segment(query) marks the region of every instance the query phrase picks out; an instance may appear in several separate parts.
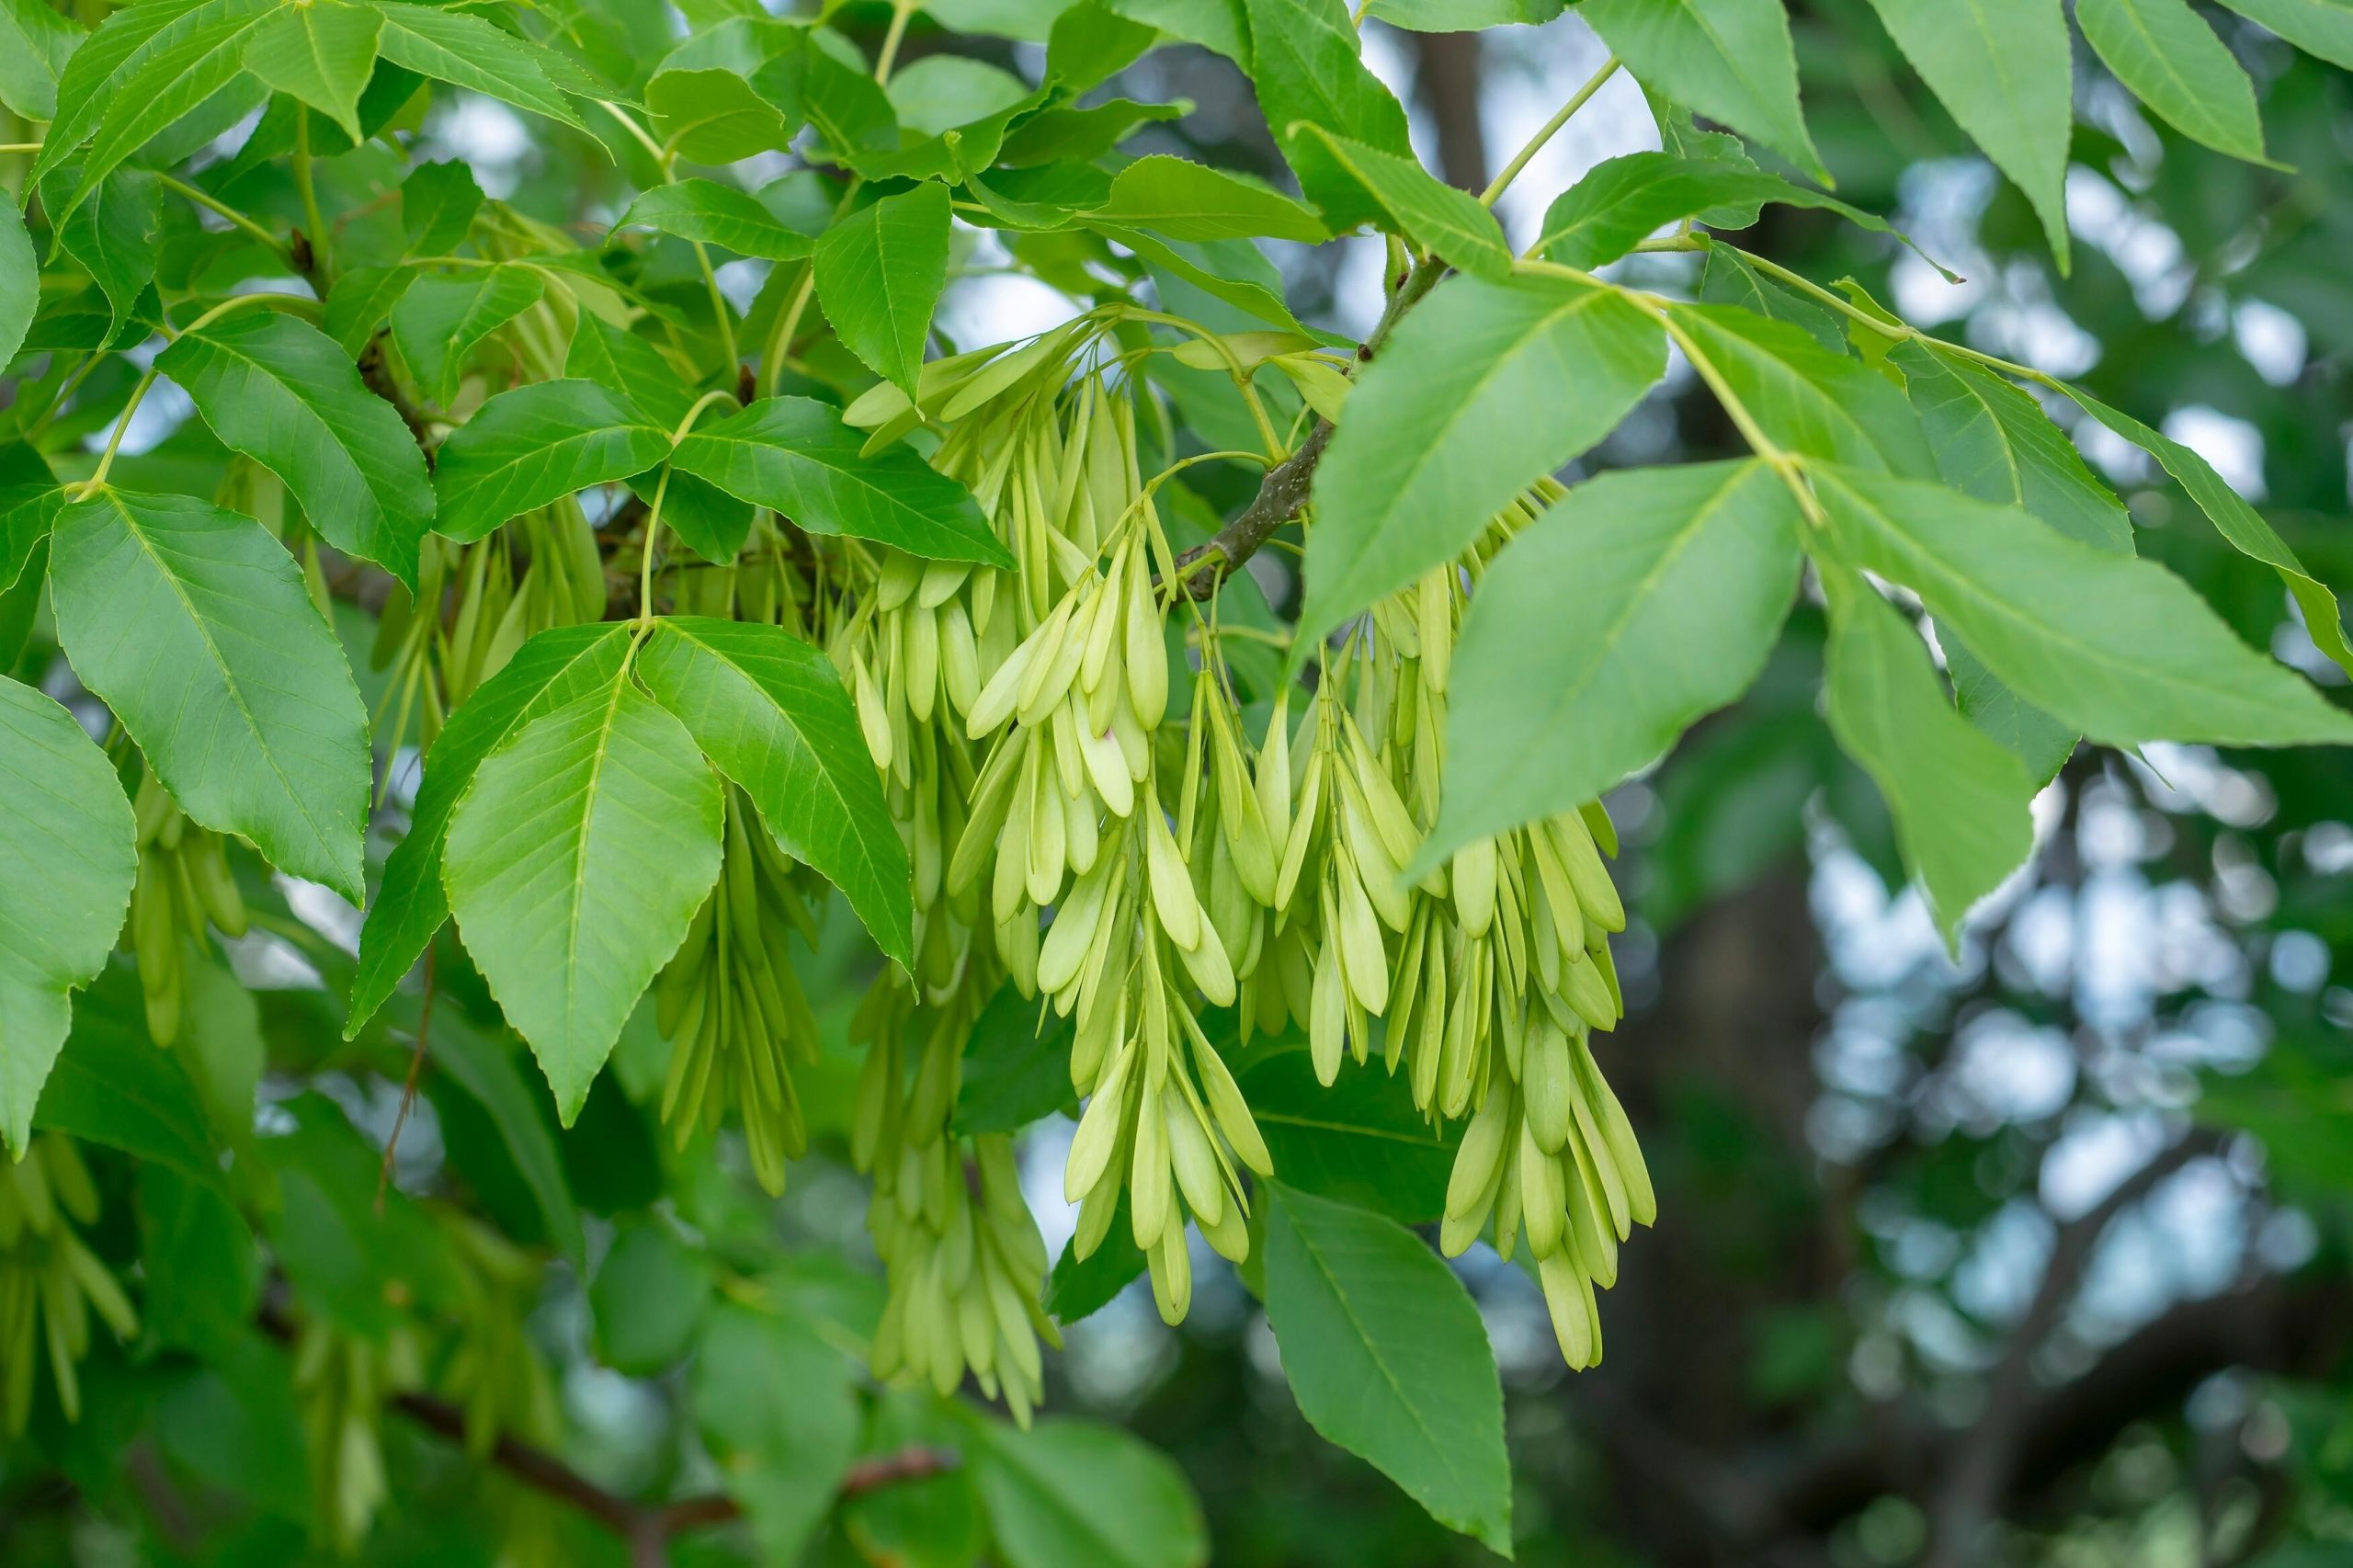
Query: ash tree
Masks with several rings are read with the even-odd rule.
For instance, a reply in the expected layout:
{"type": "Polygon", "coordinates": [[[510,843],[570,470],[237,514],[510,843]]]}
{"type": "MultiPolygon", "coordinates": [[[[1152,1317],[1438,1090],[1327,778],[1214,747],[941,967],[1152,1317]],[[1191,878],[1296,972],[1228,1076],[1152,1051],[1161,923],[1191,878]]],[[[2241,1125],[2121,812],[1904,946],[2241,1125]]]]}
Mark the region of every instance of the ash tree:
{"type": "MultiPolygon", "coordinates": [[[[1745,238],[1771,209],[1813,210],[1892,251],[1913,241],[1832,192],[1780,0],[1584,0],[1608,59],[1482,190],[1431,174],[1360,36],[1564,26],[1560,0],[900,0],[889,6],[278,0],[0,1],[0,1390],[14,1506],[92,1520],[186,1562],[481,1556],[1190,1564],[1208,1553],[1201,1507],[1173,1461],[1117,1426],[1057,1412],[1061,1336],[1136,1280],[1171,1325],[1229,1268],[1270,1327],[1298,1410],[1448,1528],[1509,1555],[1514,1500],[1495,1355],[1451,1259],[1483,1244],[1528,1272],[1567,1369],[1601,1361],[1620,1263],[1665,1212],[1612,1073],[1625,927],[1608,794],[1758,679],[1795,606],[1826,628],[1819,702],[1947,940],[2033,849],[2032,801],[2080,748],[2324,746],[2353,739],[2353,716],[2136,550],[2131,517],[2070,436],[2093,429],[2148,453],[2202,526],[2269,570],[2318,653],[2353,671],[2336,600],[2203,456],[2066,381],[1909,324],[1854,280],[1806,276],[1745,238]],[[1173,52],[1248,79],[1281,177],[1169,151],[1192,105],[1121,96],[1173,52]],[[1510,239],[1495,210],[1553,134],[1606,105],[1638,106],[1659,148],[1601,162],[1510,239]],[[1638,407],[1688,380],[1737,437],[1737,456],[1629,468],[1593,456],[1638,407]],[[1381,256],[1360,336],[1295,311],[1271,241],[1296,273],[1325,246],[1381,256]],[[601,1367],[668,1412],[663,1438],[618,1463],[563,1391],[601,1367]],[[1055,295],[1055,325],[1002,340],[973,279],[1011,273],[1055,295]],[[529,138],[499,176],[450,153],[488,103],[529,138]]],[[[2185,0],[1871,2],[1922,90],[2023,196],[2063,272],[2074,85],[2095,72],[2185,138],[2270,168],[2255,89],[2231,44],[2185,0]]],[[[2228,0],[2290,46],[2353,64],[2353,23],[2331,0],[2228,0]]]]}

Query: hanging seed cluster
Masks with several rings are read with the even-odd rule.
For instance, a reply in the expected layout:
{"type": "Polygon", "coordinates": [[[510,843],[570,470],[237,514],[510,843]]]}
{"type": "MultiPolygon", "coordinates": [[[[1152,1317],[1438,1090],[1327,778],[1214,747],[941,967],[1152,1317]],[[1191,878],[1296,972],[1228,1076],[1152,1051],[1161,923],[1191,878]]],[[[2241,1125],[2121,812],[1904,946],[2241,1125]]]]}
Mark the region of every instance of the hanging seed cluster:
{"type": "Polygon", "coordinates": [[[806,1152],[804,1119],[790,1072],[794,1058],[813,1065],[819,1046],[818,1027],[790,960],[786,938],[796,930],[813,947],[816,924],[794,879],[805,875],[779,847],[739,788],[726,791],[722,869],[718,882],[693,919],[682,946],[662,972],[655,986],[657,1028],[674,1045],[660,1108],[682,1149],[699,1129],[716,1130],[731,1104],[740,1115],[756,1178],[771,1195],[783,1191],[786,1162],[806,1152]]]}
{"type": "Polygon", "coordinates": [[[227,864],[223,836],[190,822],[143,764],[134,800],[138,858],[129,926],[131,945],[136,959],[150,1035],[160,1047],[176,1041],[188,1005],[187,942],[206,943],[210,928],[230,937],[242,937],[247,928],[247,909],[227,864]]]}
{"type": "Polygon", "coordinates": [[[78,1420],[81,1406],[78,1366],[88,1351],[94,1313],[120,1340],[137,1334],[137,1314],[110,1271],[82,1242],[77,1230],[96,1223],[101,1211],[97,1192],[73,1142],[58,1133],[38,1134],[21,1161],[0,1160],[0,1405],[9,1437],[25,1431],[44,1362],[60,1407],[69,1421],[78,1420]]]}
{"type": "Polygon", "coordinates": [[[1403,881],[1438,812],[1448,668],[1460,618],[1492,554],[1558,493],[1540,490],[1495,522],[1463,557],[1375,608],[1334,652],[1299,713],[1286,686],[1254,723],[1227,664],[1217,608],[1167,593],[1176,562],[1140,451],[1132,347],[1113,310],[1085,317],[1012,353],[983,352],[926,365],[914,402],[884,386],[848,411],[850,420],[891,439],[923,420],[944,432],[933,462],[970,485],[1017,565],[1011,573],[875,552],[870,592],[837,598],[825,641],[847,676],[915,867],[915,965],[880,982],[854,1031],[869,1047],[854,1153],[878,1180],[873,1225],[892,1276],[883,1365],[1002,1378],[1017,1412],[1035,1398],[1034,1374],[1011,1392],[1048,1325],[1034,1305],[1044,1257],[999,1156],[949,1132],[963,1040],[981,1004],[1003,981],[1074,1024],[1073,1087],[1086,1101],[1063,1174],[1082,1258],[1100,1245],[1123,1206],[1165,1319],[1183,1318],[1192,1289],[1187,1228],[1235,1262],[1249,1249],[1247,1173],[1271,1174],[1269,1153],[1231,1072],[1198,1021],[1202,1007],[1237,1008],[1245,1032],[1304,1029],[1323,1081],[1379,1049],[1434,1123],[1466,1125],[1443,1238],[1451,1253],[1489,1231],[1507,1253],[1526,1236],[1566,1359],[1588,1366],[1600,1351],[1594,1289],[1615,1280],[1617,1245],[1655,1210],[1638,1147],[1595,1062],[1589,1034],[1614,1026],[1621,1005],[1607,939],[1625,920],[1603,858],[1615,838],[1598,805],[1475,845],[1416,883],[1403,881]],[[1189,698],[1172,703],[1171,669],[1189,675],[1189,698]],[[960,1240],[964,1210],[991,1246],[960,1240]]]}
{"type": "MultiPolygon", "coordinates": [[[[848,537],[799,544],[764,515],[734,562],[672,567],[666,596],[676,609],[779,624],[825,647],[846,679],[913,867],[914,963],[880,975],[850,1026],[866,1056],[853,1112],[852,1159],[873,1181],[869,1222],[891,1281],[875,1367],[950,1390],[969,1373],[1024,1418],[1041,1396],[1040,1347],[1057,1339],[1039,1303],[1048,1262],[1004,1138],[954,1131],[963,1045],[983,1006],[1005,984],[1073,1025],[1072,1087],[1086,1102],[1063,1176],[1084,1258],[1124,1213],[1168,1322],[1190,1306],[1189,1231],[1237,1263],[1249,1254],[1250,1176],[1274,1173],[1267,1145],[1199,1012],[1233,1008],[1245,1036],[1303,1030],[1323,1081],[1379,1053],[1434,1125],[1462,1129],[1441,1243],[1457,1253],[1481,1235],[1531,1251],[1566,1360],[1584,1367],[1600,1354],[1595,1289],[1615,1281],[1618,1246],[1655,1211],[1642,1156],[1590,1044],[1621,1010],[1607,937],[1625,922],[1604,861],[1616,840],[1598,804],[1476,844],[1424,875],[1416,864],[1442,791],[1448,670],[1461,617],[1495,552],[1559,492],[1543,485],[1495,519],[1465,554],[1372,608],[1321,661],[1314,681],[1245,696],[1230,665],[1220,602],[1170,592],[1177,563],[1161,510],[1169,430],[1136,375],[1155,316],[1112,304],[1032,340],[927,362],[912,398],[885,383],[846,412],[879,448],[923,427],[933,464],[972,490],[1015,569],[919,559],[848,537]]],[[[731,788],[721,880],[655,987],[656,1024],[673,1049],[662,1111],[681,1142],[731,1119],[742,1126],[756,1176],[773,1193],[807,1142],[793,1072],[814,1060],[818,1032],[788,957],[790,932],[813,939],[813,886],[731,788]]],[[[586,523],[568,503],[484,540],[429,554],[418,603],[455,604],[445,617],[388,612],[380,647],[396,730],[429,739],[443,710],[501,665],[531,631],[601,614],[606,588],[586,523]]],[[[1218,364],[1206,341],[1180,358],[1218,364]]]]}

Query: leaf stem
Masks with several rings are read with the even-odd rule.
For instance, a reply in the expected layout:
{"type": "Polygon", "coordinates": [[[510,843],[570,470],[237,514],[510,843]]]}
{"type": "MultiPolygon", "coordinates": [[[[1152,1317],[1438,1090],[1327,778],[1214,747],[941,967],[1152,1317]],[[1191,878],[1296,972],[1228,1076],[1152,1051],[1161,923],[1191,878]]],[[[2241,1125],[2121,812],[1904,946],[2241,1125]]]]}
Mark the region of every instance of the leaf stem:
{"type": "MultiPolygon", "coordinates": [[[[117,420],[96,469],[75,495],[76,502],[84,500],[103,487],[132,418],[160,374],[158,369],[151,364],[132,391],[117,420]]],[[[165,335],[174,338],[191,333],[229,313],[250,305],[301,299],[297,296],[271,293],[238,295],[205,312],[186,328],[175,330],[165,324],[165,335]]]]}
{"type": "Polygon", "coordinates": [[[1818,500],[1801,477],[1799,466],[1791,455],[1770,438],[1712,363],[1663,306],[1657,306],[1654,312],[1667,335],[1682,351],[1756,456],[1771,467],[1790,491],[1806,520],[1818,527],[1826,521],[1818,500]]]}
{"type": "Polygon", "coordinates": [[[656,484],[655,493],[650,504],[644,528],[641,568],[639,609],[636,619],[636,633],[641,638],[650,628],[654,619],[653,581],[654,574],[655,546],[663,506],[673,466],[665,460],[656,484]]]}
{"type": "Polygon", "coordinates": [[[157,177],[163,187],[209,210],[246,233],[282,258],[289,256],[290,248],[287,244],[271,233],[248,215],[223,202],[199,187],[167,174],[159,172],[157,177]]]}
{"type": "Polygon", "coordinates": [[[1522,147],[1479,197],[1482,205],[1491,207],[1534,157],[1593,97],[1620,67],[1620,61],[1613,53],[1544,126],[1522,147]]]}
{"type": "Polygon", "coordinates": [[[895,60],[912,15],[916,7],[916,0],[894,0],[892,16],[878,52],[873,75],[877,85],[887,85],[895,60]]]}
{"type": "Polygon", "coordinates": [[[729,305],[719,285],[704,242],[697,240],[690,242],[710,294],[721,338],[728,373],[726,378],[732,384],[739,362],[740,353],[729,305]]]}
{"type": "Polygon", "coordinates": [[[1763,271],[1872,331],[1895,342],[1916,341],[1962,357],[2006,374],[2042,385],[2072,396],[2064,382],[2038,369],[1994,356],[1968,346],[1936,337],[1906,323],[1892,321],[1859,308],[1844,297],[1768,258],[1733,247],[1729,247],[1763,271]]]}
{"type": "MultiPolygon", "coordinates": [[[[639,611],[636,619],[638,633],[642,636],[654,619],[653,593],[656,540],[667,488],[673,471],[672,464],[665,460],[647,512],[641,567],[639,611]]],[[[735,396],[733,386],[704,392],[690,407],[670,437],[673,449],[686,437],[705,409],[722,402],[732,402],[735,396]]]]}
{"type": "Polygon", "coordinates": [[[292,171],[303,208],[314,269],[323,278],[332,278],[331,242],[316,195],[310,146],[308,110],[297,114],[297,140],[292,163],[292,171]]]}
{"type": "Polygon", "coordinates": [[[780,312],[763,357],[763,369],[767,374],[770,394],[774,395],[780,385],[781,373],[790,352],[791,339],[813,293],[813,257],[803,271],[792,298],[784,311],[780,312]]]}
{"type": "Polygon", "coordinates": [[[599,99],[597,104],[616,119],[625,131],[645,149],[664,173],[666,183],[672,156],[635,119],[619,105],[611,101],[599,99]]]}

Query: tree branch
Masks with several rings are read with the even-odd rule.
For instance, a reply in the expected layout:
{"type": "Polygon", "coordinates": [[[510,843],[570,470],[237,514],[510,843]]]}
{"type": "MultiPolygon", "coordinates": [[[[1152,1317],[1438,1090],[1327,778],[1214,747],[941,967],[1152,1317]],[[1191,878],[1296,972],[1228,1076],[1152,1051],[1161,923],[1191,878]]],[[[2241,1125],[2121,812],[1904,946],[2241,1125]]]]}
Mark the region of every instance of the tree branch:
{"type": "MultiPolygon", "coordinates": [[[[520,1484],[563,1503],[608,1530],[630,1547],[633,1562],[658,1563],[665,1560],[665,1542],[676,1535],[733,1522],[744,1516],[734,1497],[716,1493],[665,1502],[644,1503],[610,1491],[578,1472],[557,1454],[503,1432],[490,1448],[489,1460],[520,1484]]],[[[917,1445],[857,1460],[845,1472],[835,1490],[836,1502],[954,1471],[962,1461],[955,1449],[917,1445]]],[[[413,1392],[392,1394],[386,1404],[436,1435],[462,1445],[466,1439],[466,1416],[458,1406],[429,1393],[413,1392]]],[[[294,1324],[277,1304],[266,1301],[256,1318],[262,1332],[283,1344],[295,1337],[294,1324]]]]}
{"type": "MultiPolygon", "coordinates": [[[[2016,1429],[2015,1455],[1992,1502],[1996,1507],[2033,1504],[2048,1495],[2075,1467],[2107,1451],[2120,1432],[2135,1422],[2177,1411],[2181,1401],[2206,1378],[2231,1368],[2315,1377],[2344,1358],[2353,1313],[2353,1280],[2327,1278],[2293,1282],[2274,1280],[2226,1295],[2179,1304],[2114,1346],[2086,1374],[2031,1397],[2016,1429]]],[[[1784,1536],[1821,1537],[1884,1494],[1917,1496],[1949,1460],[1952,1443],[1968,1439],[1918,1419],[1856,1432],[1789,1466],[1774,1478],[1779,1529],[1784,1536]]]]}
{"type": "MultiPolygon", "coordinates": [[[[1176,562],[1178,582],[1174,592],[1197,600],[1209,598],[1222,582],[1240,569],[1280,528],[1296,518],[1306,506],[1313,476],[1335,428],[1320,417],[1299,448],[1265,474],[1258,493],[1247,506],[1204,545],[1182,553],[1176,562]]],[[[1359,362],[1370,362],[1402,316],[1434,287],[1445,267],[1433,256],[1415,265],[1399,282],[1380,322],[1357,352],[1359,362]]],[[[1154,588],[1166,589],[1155,577],[1154,588]]]]}
{"type": "Polygon", "coordinates": [[[1177,558],[1178,592],[1196,600],[1210,598],[1221,583],[1242,566],[1277,530],[1298,517],[1307,503],[1311,483],[1335,427],[1320,418],[1307,437],[1292,454],[1267,472],[1254,500],[1206,544],[1186,551],[1177,558]]]}
{"type": "Polygon", "coordinates": [[[1975,1536],[2009,1486],[2033,1392],[2032,1358],[2059,1324],[2075,1298],[2084,1272],[2112,1221],[2196,1157],[2213,1152],[2222,1142],[2221,1134],[2203,1129],[2193,1131],[2164,1150],[2119,1184],[2103,1200],[2059,1230],[2038,1290],[2018,1323],[1989,1380],[1981,1419],[1961,1437],[1932,1513],[1932,1546],[1926,1562],[1932,1568],[1972,1561],[1975,1536]]]}

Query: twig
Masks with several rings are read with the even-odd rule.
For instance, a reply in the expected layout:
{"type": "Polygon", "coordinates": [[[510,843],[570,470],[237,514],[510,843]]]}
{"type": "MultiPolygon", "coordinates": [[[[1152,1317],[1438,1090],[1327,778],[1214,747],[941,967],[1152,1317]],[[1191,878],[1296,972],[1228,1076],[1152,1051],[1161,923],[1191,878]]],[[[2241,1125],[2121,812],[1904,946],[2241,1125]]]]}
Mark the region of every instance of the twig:
{"type": "Polygon", "coordinates": [[[434,446],[426,415],[402,392],[388,362],[383,348],[385,334],[381,330],[372,336],[358,359],[357,367],[364,385],[395,410],[425,455],[428,469],[434,464],[434,446]]]}
{"type": "Polygon", "coordinates": [[[417,1096],[422,1067],[426,1055],[429,1027],[436,996],[437,949],[428,943],[425,957],[423,996],[414,1040],[414,1047],[399,1106],[383,1152],[374,1201],[374,1211],[381,1216],[384,1209],[385,1198],[394,1166],[399,1138],[417,1096]]]}

